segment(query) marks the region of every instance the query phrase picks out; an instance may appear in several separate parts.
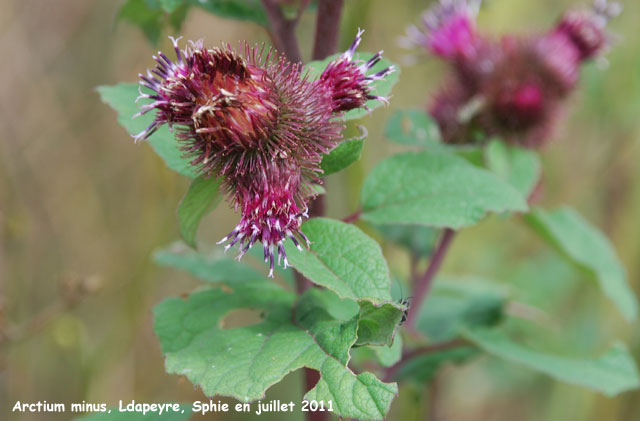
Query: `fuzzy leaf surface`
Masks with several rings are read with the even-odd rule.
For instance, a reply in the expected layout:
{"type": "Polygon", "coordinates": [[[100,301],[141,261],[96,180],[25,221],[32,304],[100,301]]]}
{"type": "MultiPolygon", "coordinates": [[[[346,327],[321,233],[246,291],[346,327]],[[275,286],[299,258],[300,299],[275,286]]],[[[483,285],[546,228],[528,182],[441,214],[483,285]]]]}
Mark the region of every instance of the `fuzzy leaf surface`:
{"type": "Polygon", "coordinates": [[[289,263],[311,281],[335,292],[342,298],[347,298],[358,301],[365,299],[375,303],[384,303],[391,300],[390,291],[391,284],[388,267],[379,245],[372,239],[354,225],[326,218],[314,218],[303,224],[302,230],[311,242],[311,248],[300,251],[290,241],[285,246],[289,263]]]}
{"type": "Polygon", "coordinates": [[[364,184],[361,196],[363,207],[363,218],[375,224],[415,224],[436,227],[447,227],[455,229],[475,224],[489,212],[523,211],[527,210],[526,201],[520,193],[507,183],[488,171],[474,166],[463,159],[446,153],[425,151],[417,153],[405,153],[392,156],[379,163],[369,175],[364,184]]]}
{"type": "Polygon", "coordinates": [[[628,284],[626,278],[626,272],[613,247],[607,238],[573,209],[567,207],[563,207],[551,211],[547,211],[540,208],[535,209],[525,216],[526,221],[548,242],[562,253],[566,257],[596,279],[605,295],[612,301],[627,320],[632,320],[637,317],[638,309],[638,303],[633,291],[628,284]]]}
{"type": "MultiPolygon", "coordinates": [[[[349,340],[355,340],[352,329],[336,330],[319,341],[316,332],[307,330],[304,326],[293,322],[292,311],[295,295],[283,290],[273,283],[258,282],[234,285],[231,292],[215,289],[194,293],[187,299],[174,298],[166,300],[155,307],[154,329],[161,342],[168,372],[186,376],[192,383],[200,387],[207,396],[220,395],[233,397],[242,401],[251,401],[263,398],[267,388],[281,380],[287,374],[303,367],[319,370],[321,378],[316,386],[305,395],[305,399],[332,400],[335,415],[346,418],[382,419],[386,416],[392,400],[397,393],[397,384],[384,384],[371,373],[354,374],[340,360],[341,356],[348,355],[349,340]],[[246,308],[264,311],[264,320],[254,325],[222,330],[219,323],[226,314],[233,310],[246,308]]],[[[327,315],[331,311],[315,311],[312,304],[305,310],[307,326],[332,322],[327,315]]]]}

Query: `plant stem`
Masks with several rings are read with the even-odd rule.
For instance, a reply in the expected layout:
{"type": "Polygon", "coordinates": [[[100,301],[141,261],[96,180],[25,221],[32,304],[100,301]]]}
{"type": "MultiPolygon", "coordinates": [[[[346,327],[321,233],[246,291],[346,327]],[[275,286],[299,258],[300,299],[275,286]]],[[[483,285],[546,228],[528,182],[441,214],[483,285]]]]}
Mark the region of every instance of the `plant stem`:
{"type": "Polygon", "coordinates": [[[408,315],[406,323],[407,327],[410,331],[415,331],[415,325],[418,313],[428,294],[436,274],[440,267],[448,250],[450,244],[456,232],[448,227],[443,232],[442,236],[425,272],[421,278],[417,280],[413,290],[413,300],[408,315]]]}
{"type": "Polygon", "coordinates": [[[302,1],[297,17],[293,19],[286,19],[276,0],[261,0],[263,6],[265,10],[271,26],[269,33],[277,49],[286,55],[289,61],[293,63],[297,63],[302,61],[300,50],[295,32],[299,19],[308,2],[302,1]]]}
{"type": "Polygon", "coordinates": [[[469,343],[462,339],[456,339],[450,341],[437,344],[420,347],[404,353],[400,360],[392,366],[387,368],[383,377],[385,382],[389,382],[394,379],[400,367],[410,360],[420,356],[450,349],[466,345],[469,343]]]}
{"type": "Polygon", "coordinates": [[[349,223],[353,223],[357,221],[360,217],[362,213],[362,210],[358,209],[360,210],[358,210],[352,214],[344,218],[343,217],[343,222],[349,223]]]}
{"type": "Polygon", "coordinates": [[[344,0],[318,0],[315,39],[313,54],[313,60],[321,60],[336,52],[338,43],[340,22],[341,18],[344,0]]]}
{"type": "MultiPolygon", "coordinates": [[[[292,63],[302,62],[300,51],[295,33],[295,29],[304,10],[309,5],[309,0],[301,0],[297,15],[294,19],[286,19],[283,15],[276,0],[261,0],[271,25],[270,35],[277,48],[283,52],[292,63]]],[[[336,51],[343,0],[319,0],[317,15],[317,23],[313,54],[313,60],[322,59],[336,51]]],[[[311,217],[323,216],[325,212],[325,202],[324,196],[319,196],[310,205],[309,213],[311,217]]],[[[316,385],[320,377],[317,371],[305,368],[305,390],[310,390],[316,385]]],[[[300,295],[312,285],[300,272],[295,272],[296,292],[300,295]]],[[[307,412],[308,421],[325,421],[327,417],[326,412],[307,412]]]]}

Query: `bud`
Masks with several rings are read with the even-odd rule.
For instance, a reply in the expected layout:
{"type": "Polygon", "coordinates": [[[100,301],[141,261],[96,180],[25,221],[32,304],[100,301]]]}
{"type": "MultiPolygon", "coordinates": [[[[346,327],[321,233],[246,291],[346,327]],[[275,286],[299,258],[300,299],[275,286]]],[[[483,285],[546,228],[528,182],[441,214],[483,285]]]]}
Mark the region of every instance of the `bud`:
{"type": "Polygon", "coordinates": [[[580,60],[583,61],[596,56],[607,45],[607,39],[606,26],[609,19],[618,15],[621,10],[621,6],[617,3],[608,3],[607,0],[595,0],[594,7],[590,10],[570,10],[563,17],[555,29],[556,34],[567,38],[578,52],[580,60]]]}
{"type": "Polygon", "coordinates": [[[371,94],[369,85],[375,81],[384,79],[389,74],[395,71],[393,66],[388,67],[372,75],[366,75],[367,71],[380,61],[383,51],[379,52],[366,62],[354,60],[354,54],[361,41],[364,30],[359,30],[355,39],[348,50],[335,60],[329,63],[319,78],[319,83],[325,86],[330,93],[333,103],[333,112],[343,112],[358,108],[367,108],[366,100],[378,100],[388,104],[388,98],[377,96],[371,94]]]}
{"type": "Polygon", "coordinates": [[[482,0],[440,0],[440,2],[424,13],[422,17],[423,30],[413,26],[408,27],[406,37],[401,40],[404,46],[416,45],[424,48],[433,54],[446,59],[468,58],[475,55],[479,38],[476,33],[476,24],[475,20],[482,0]]]}
{"type": "Polygon", "coordinates": [[[475,28],[469,24],[453,25],[458,21],[472,16],[465,1],[442,1],[436,10],[427,13],[431,31],[427,36],[433,53],[450,60],[454,81],[436,96],[430,107],[429,112],[439,124],[445,142],[468,143],[474,141],[479,130],[487,136],[497,135],[518,144],[533,147],[541,146],[548,137],[554,124],[562,110],[563,102],[577,85],[580,67],[584,61],[600,52],[606,44],[605,26],[609,18],[617,14],[620,8],[615,2],[610,4],[605,0],[597,0],[593,10],[567,13],[556,27],[547,34],[532,37],[504,36],[499,42],[478,36],[473,30],[471,38],[443,28],[475,28]],[[448,39],[449,53],[443,54],[444,49],[433,48],[436,28],[438,34],[448,39]],[[460,39],[473,39],[464,49],[456,47],[460,39]]]}

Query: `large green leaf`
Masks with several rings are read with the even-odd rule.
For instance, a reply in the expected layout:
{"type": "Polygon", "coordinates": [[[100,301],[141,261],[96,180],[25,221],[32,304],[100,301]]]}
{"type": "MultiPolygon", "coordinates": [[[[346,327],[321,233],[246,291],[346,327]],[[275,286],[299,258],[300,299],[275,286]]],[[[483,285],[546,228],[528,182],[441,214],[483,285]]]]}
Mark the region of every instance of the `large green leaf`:
{"type": "MultiPolygon", "coordinates": [[[[220,395],[230,396],[243,401],[250,401],[263,398],[266,390],[290,372],[306,367],[319,371],[321,377],[316,386],[305,395],[305,399],[332,401],[335,415],[346,418],[382,419],[386,416],[392,400],[397,393],[397,385],[383,383],[370,373],[354,374],[339,360],[348,354],[349,343],[356,338],[348,339],[349,327],[343,332],[336,330],[319,341],[317,336],[319,332],[306,330],[304,326],[293,322],[292,311],[295,295],[283,290],[273,283],[258,282],[233,285],[232,292],[215,289],[194,293],[187,299],[171,298],[155,307],[155,331],[161,342],[168,372],[185,375],[192,383],[201,387],[206,396],[220,395]],[[259,324],[222,330],[219,323],[230,312],[239,309],[263,310],[264,318],[259,324]]],[[[316,310],[307,306],[305,326],[314,326],[318,323],[330,323],[329,309],[316,310]]]]}
{"type": "MultiPolygon", "coordinates": [[[[369,85],[372,95],[388,98],[389,97],[393,86],[398,80],[400,72],[398,66],[394,66],[395,71],[387,76],[382,80],[378,80],[369,85]]],[[[323,60],[310,62],[305,65],[305,71],[308,71],[310,78],[318,78],[330,62],[339,58],[342,54],[335,54],[323,60]]],[[[376,100],[369,100],[366,104],[369,109],[361,108],[356,109],[346,112],[343,116],[343,120],[352,120],[361,118],[369,114],[375,109],[383,105],[383,102],[376,100]]],[[[373,74],[393,65],[391,61],[383,58],[379,62],[366,72],[367,76],[373,74]]],[[[355,60],[359,60],[365,62],[373,57],[373,53],[362,52],[364,53],[356,53],[355,60]]]]}
{"type": "Polygon", "coordinates": [[[479,329],[463,331],[464,336],[487,352],[505,360],[523,365],[529,368],[546,374],[555,379],[599,391],[609,396],[640,387],[640,378],[634,360],[624,345],[620,343],[614,345],[606,354],[594,359],[565,357],[536,351],[514,342],[498,329],[479,329]]]}
{"type": "Polygon", "coordinates": [[[180,243],[176,243],[164,249],[156,251],[153,256],[155,262],[160,265],[180,269],[198,278],[208,282],[216,283],[221,282],[234,283],[260,280],[266,277],[246,264],[224,256],[220,253],[205,256],[192,250],[180,243]]]}
{"type": "Polygon", "coordinates": [[[493,140],[485,147],[485,157],[487,168],[504,180],[508,182],[520,192],[525,197],[529,197],[539,180],[541,173],[541,165],[538,155],[534,151],[515,146],[510,146],[498,140],[493,140]]]}
{"type": "Polygon", "coordinates": [[[490,172],[474,166],[463,159],[446,153],[425,151],[418,153],[404,153],[387,158],[375,167],[366,180],[362,190],[363,218],[377,224],[416,224],[437,227],[449,227],[455,229],[475,224],[488,212],[525,211],[527,207],[525,199],[512,187],[490,172]]]}
{"type": "Polygon", "coordinates": [[[310,249],[299,250],[289,241],[285,246],[289,263],[314,283],[325,287],[335,292],[342,298],[348,298],[358,301],[364,299],[377,303],[383,303],[391,300],[389,271],[381,250],[378,244],[358,228],[351,224],[325,218],[316,218],[308,221],[302,226],[302,230],[311,242],[310,249]]]}
{"type": "Polygon", "coordinates": [[[637,317],[638,305],[635,295],[626,280],[626,272],[613,247],[605,236],[590,224],[575,211],[567,207],[563,207],[552,211],[546,211],[537,207],[525,216],[525,220],[552,245],[558,249],[561,253],[598,280],[599,284],[605,295],[613,301],[626,319],[632,320],[637,317]]]}
{"type": "Polygon", "coordinates": [[[431,341],[442,342],[454,339],[459,335],[459,329],[467,327],[492,326],[500,322],[503,316],[503,310],[506,300],[506,294],[498,287],[485,281],[474,279],[457,280],[444,278],[440,278],[434,285],[432,290],[427,299],[419,310],[417,322],[417,329],[428,337],[431,341]]]}
{"type": "Polygon", "coordinates": [[[216,206],[220,202],[221,198],[219,191],[219,179],[211,177],[199,177],[192,181],[186,194],[179,205],[177,212],[180,232],[186,243],[196,249],[196,235],[198,227],[202,218],[216,206]]]}
{"type": "Polygon", "coordinates": [[[441,141],[438,127],[436,123],[428,114],[426,110],[414,109],[409,109],[405,110],[398,110],[390,117],[385,128],[385,136],[396,143],[424,147],[439,145],[441,141]]]}
{"type": "Polygon", "coordinates": [[[341,171],[360,159],[364,144],[364,139],[353,139],[341,143],[329,153],[322,158],[321,167],[325,176],[341,171]]]}
{"type": "MultiPolygon", "coordinates": [[[[97,89],[103,101],[112,107],[118,114],[118,122],[133,136],[141,132],[150,125],[154,118],[153,111],[134,119],[133,116],[140,111],[139,106],[143,105],[149,101],[140,100],[136,105],[135,100],[139,96],[138,89],[138,84],[122,83],[111,86],[100,86],[97,89]]],[[[166,163],[169,168],[183,175],[193,178],[197,176],[188,159],[184,157],[174,136],[165,125],[159,129],[148,139],[148,143],[152,146],[155,151],[166,163]]]]}

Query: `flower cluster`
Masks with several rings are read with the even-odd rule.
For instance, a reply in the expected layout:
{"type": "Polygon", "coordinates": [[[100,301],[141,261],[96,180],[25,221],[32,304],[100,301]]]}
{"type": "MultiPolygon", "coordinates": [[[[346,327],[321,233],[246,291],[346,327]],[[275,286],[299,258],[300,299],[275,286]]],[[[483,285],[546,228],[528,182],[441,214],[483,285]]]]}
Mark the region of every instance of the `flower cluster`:
{"type": "Polygon", "coordinates": [[[389,68],[372,75],[365,74],[380,58],[380,53],[366,63],[354,59],[354,52],[361,40],[361,30],[349,50],[328,65],[319,78],[313,80],[306,74],[301,74],[301,65],[289,63],[284,57],[245,44],[242,54],[228,46],[206,49],[201,42],[189,42],[185,50],[179,49],[178,40],[172,39],[177,59],[173,61],[160,51],[155,57],[156,66],[141,77],[140,99],[148,101],[139,114],[155,111],[155,119],[149,127],[136,136],[136,140],[146,139],[165,123],[173,130],[181,148],[199,174],[220,178],[231,204],[241,211],[241,221],[220,243],[227,243],[225,250],[237,244],[240,248],[239,258],[255,244],[263,244],[265,261],[269,263],[272,277],[275,260],[288,266],[283,243],[289,238],[300,248],[300,242],[309,243],[300,229],[303,217],[307,217],[307,204],[316,194],[311,184],[320,182],[320,161],[341,139],[342,125],[336,115],[352,109],[366,107],[365,101],[369,99],[387,100],[372,95],[370,84],[394,70],[389,68]]]}
{"type": "Polygon", "coordinates": [[[497,135],[515,143],[532,147],[540,146],[548,138],[555,119],[561,112],[563,100],[574,90],[577,84],[580,66],[586,61],[599,55],[608,45],[606,26],[609,19],[619,13],[620,8],[617,3],[609,3],[605,0],[596,0],[592,10],[569,10],[553,28],[544,34],[526,37],[507,35],[496,41],[477,32],[475,20],[480,0],[442,0],[439,4],[424,14],[422,30],[414,26],[408,29],[404,43],[419,46],[446,61],[452,66],[452,76],[446,85],[434,98],[428,110],[438,123],[445,141],[452,143],[467,143],[486,136],[497,135]]]}

